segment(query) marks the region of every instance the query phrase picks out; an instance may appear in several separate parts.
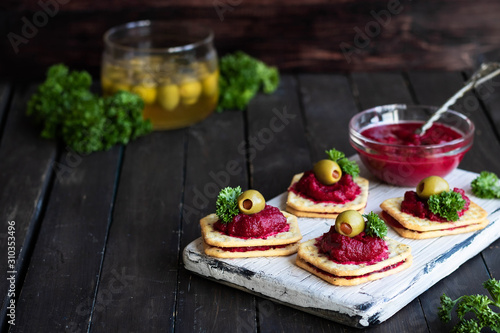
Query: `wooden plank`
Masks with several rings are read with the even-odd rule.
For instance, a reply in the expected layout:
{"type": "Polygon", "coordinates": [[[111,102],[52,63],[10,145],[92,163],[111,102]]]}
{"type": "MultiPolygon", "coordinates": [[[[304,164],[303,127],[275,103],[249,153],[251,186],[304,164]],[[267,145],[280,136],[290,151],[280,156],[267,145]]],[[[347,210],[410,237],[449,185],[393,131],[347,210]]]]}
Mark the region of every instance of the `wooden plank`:
{"type": "Polygon", "coordinates": [[[404,77],[398,73],[387,73],[353,73],[351,74],[353,85],[353,89],[357,98],[359,106],[361,111],[378,106],[389,104],[412,104],[412,98],[405,81],[404,77]]]}
{"type": "MultiPolygon", "coordinates": [[[[31,122],[25,114],[26,110],[26,102],[34,91],[35,86],[18,86],[14,93],[10,109],[6,113],[5,124],[0,145],[0,204],[0,215],[3,219],[0,234],[0,252],[5,255],[5,260],[0,260],[0,268],[2,272],[12,271],[7,262],[8,246],[8,221],[15,221],[15,254],[16,288],[15,296],[19,296],[22,278],[29,258],[39,225],[39,216],[45,205],[45,197],[51,178],[52,167],[57,151],[56,142],[39,138],[38,130],[31,122]]],[[[4,279],[0,285],[0,295],[2,295],[0,315],[0,322],[3,326],[9,318],[6,317],[6,308],[11,297],[4,298],[10,288],[10,283],[4,279]]],[[[3,90],[2,104],[6,103],[4,98],[7,91],[3,90]]]]}
{"type": "Polygon", "coordinates": [[[12,87],[9,83],[4,81],[0,81],[0,138],[1,138],[5,120],[8,109],[7,110],[9,103],[10,100],[12,87]]]}
{"type": "Polygon", "coordinates": [[[284,75],[281,79],[280,86],[276,92],[271,95],[258,95],[253,99],[248,107],[247,115],[248,119],[248,159],[251,166],[251,186],[261,192],[266,199],[278,195],[287,189],[294,174],[299,173],[311,168],[311,159],[305,135],[305,130],[297,92],[297,83],[295,78],[289,75],[284,75]]]}
{"type": "MultiPolygon", "coordinates": [[[[221,188],[228,186],[234,187],[239,185],[245,190],[248,185],[246,157],[244,151],[245,137],[243,112],[225,112],[221,114],[216,114],[189,129],[187,148],[181,242],[181,251],[191,241],[201,236],[199,224],[200,218],[215,211],[215,203],[217,195],[221,188]]],[[[256,330],[256,324],[255,301],[254,297],[246,293],[197,276],[181,267],[179,272],[178,299],[175,315],[176,321],[175,329],[180,332],[223,331],[235,332],[240,331],[246,331],[251,332],[256,330]]]]}
{"type": "Polygon", "coordinates": [[[16,325],[11,327],[11,332],[23,332],[34,326],[41,331],[62,331],[79,332],[87,330],[89,322],[106,240],[107,232],[109,226],[120,154],[120,148],[116,147],[109,151],[96,153],[85,156],[65,150],[57,164],[57,170],[65,170],[57,175],[26,276],[18,301],[16,325]]]}
{"type": "Polygon", "coordinates": [[[311,153],[311,158],[313,162],[317,161],[326,157],[324,151],[333,147],[343,152],[348,156],[354,155],[355,151],[349,143],[349,122],[351,117],[358,111],[352,93],[349,81],[347,77],[342,75],[314,74],[307,75],[299,75],[299,80],[301,99],[304,115],[304,121],[306,129],[306,134],[311,153]]]}
{"type": "Polygon", "coordinates": [[[127,145],[125,149],[111,225],[108,236],[95,304],[92,308],[92,320],[90,327],[92,332],[141,331],[146,324],[152,331],[172,329],[177,276],[180,218],[180,204],[182,196],[184,157],[184,144],[185,130],[154,132],[127,145]]]}
{"type": "Polygon", "coordinates": [[[13,77],[40,75],[53,63],[63,62],[73,67],[99,70],[103,33],[112,26],[143,18],[173,21],[187,21],[207,25],[214,29],[216,44],[220,54],[241,49],[285,70],[336,71],[404,70],[408,68],[458,70],[471,67],[479,50],[496,49],[500,28],[496,15],[500,10],[500,4],[490,0],[447,0],[412,3],[403,1],[371,0],[360,5],[353,0],[276,1],[263,0],[229,1],[156,1],[104,2],[78,1],[60,2],[57,10],[51,8],[45,9],[37,2],[24,1],[20,2],[12,1],[2,13],[0,31],[5,38],[0,41],[3,51],[0,55],[0,61],[11,65],[1,67],[0,73],[13,77]],[[38,26],[33,24],[36,12],[38,21],[38,26]],[[30,24],[35,32],[29,30],[30,24]]]}

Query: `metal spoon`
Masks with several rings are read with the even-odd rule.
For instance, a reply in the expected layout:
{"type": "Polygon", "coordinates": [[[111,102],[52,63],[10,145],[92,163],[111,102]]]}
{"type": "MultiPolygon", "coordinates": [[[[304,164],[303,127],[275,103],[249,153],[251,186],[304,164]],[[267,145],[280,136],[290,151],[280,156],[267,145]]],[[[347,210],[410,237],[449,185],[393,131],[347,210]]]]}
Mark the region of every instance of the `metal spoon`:
{"type": "Polygon", "coordinates": [[[464,87],[457,92],[442,105],[420,128],[415,131],[415,134],[423,135],[442,114],[448,110],[448,107],[452,105],[468,91],[476,87],[489,80],[500,73],[500,63],[493,62],[491,63],[483,63],[480,67],[471,77],[466,83],[464,87]]]}

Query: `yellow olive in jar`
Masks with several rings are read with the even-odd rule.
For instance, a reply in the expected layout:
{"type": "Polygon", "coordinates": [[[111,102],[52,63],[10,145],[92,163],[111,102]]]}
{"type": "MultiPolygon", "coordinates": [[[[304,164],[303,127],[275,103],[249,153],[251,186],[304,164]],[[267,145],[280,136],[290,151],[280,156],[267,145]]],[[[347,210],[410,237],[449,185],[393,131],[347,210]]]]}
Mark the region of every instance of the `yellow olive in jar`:
{"type": "Polygon", "coordinates": [[[131,92],[136,94],[140,96],[143,100],[145,104],[151,104],[155,102],[157,94],[157,91],[155,86],[138,85],[131,87],[131,92]]]}
{"type": "Polygon", "coordinates": [[[313,171],[316,177],[322,184],[327,185],[331,185],[339,181],[342,176],[342,172],[340,166],[334,161],[326,159],[317,162],[313,167],[313,171]]]}
{"type": "Polygon", "coordinates": [[[421,180],[417,186],[416,191],[418,196],[423,199],[428,199],[431,195],[435,195],[440,193],[444,191],[449,191],[449,185],[447,181],[441,177],[437,176],[431,176],[421,180]]]}
{"type": "Polygon", "coordinates": [[[198,81],[187,81],[189,82],[182,83],[179,88],[180,98],[181,96],[181,102],[186,105],[190,105],[196,103],[200,95],[202,90],[202,86],[200,82],[198,81]]]}
{"type": "Polygon", "coordinates": [[[365,228],[365,222],[363,216],[358,211],[354,210],[348,210],[339,214],[335,222],[335,230],[342,235],[350,237],[354,237],[361,233],[365,228]]]}
{"type": "Polygon", "coordinates": [[[167,84],[159,87],[158,90],[158,94],[157,98],[158,102],[162,108],[168,111],[172,111],[179,105],[180,95],[178,86],[174,84],[167,84]]]}
{"type": "Polygon", "coordinates": [[[255,190],[247,190],[240,194],[237,200],[239,210],[243,213],[248,215],[257,213],[261,211],[265,208],[265,200],[261,193],[255,190]]]}
{"type": "Polygon", "coordinates": [[[203,93],[206,96],[211,96],[215,94],[218,90],[218,79],[219,75],[218,71],[214,71],[214,72],[207,76],[202,79],[202,83],[203,93]]]}

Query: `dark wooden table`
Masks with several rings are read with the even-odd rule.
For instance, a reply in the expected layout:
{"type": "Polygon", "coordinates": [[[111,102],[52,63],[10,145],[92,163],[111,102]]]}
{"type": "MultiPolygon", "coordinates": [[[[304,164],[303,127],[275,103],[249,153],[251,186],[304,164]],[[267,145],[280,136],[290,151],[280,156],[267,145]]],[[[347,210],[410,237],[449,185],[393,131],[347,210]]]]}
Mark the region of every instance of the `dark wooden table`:
{"type": "MultiPolygon", "coordinates": [[[[377,105],[397,103],[439,105],[463,85],[469,73],[449,72],[376,73],[283,75],[279,90],[271,96],[258,95],[246,111],[215,114],[199,124],[186,129],[153,133],[126,146],[84,156],[73,152],[53,141],[41,139],[36,129],[25,114],[27,101],[35,88],[34,84],[0,82],[0,264],[2,304],[1,315],[3,331],[16,332],[353,332],[359,331],[217,283],[192,274],[183,267],[181,252],[186,245],[200,236],[199,219],[213,210],[218,189],[227,185],[259,189],[267,199],[284,192],[293,174],[310,168],[312,162],[322,158],[326,148],[335,147],[350,155],[355,153],[348,143],[348,121],[356,112],[377,105]],[[9,325],[8,292],[10,288],[8,229],[8,221],[15,221],[15,325],[9,325]]],[[[409,304],[386,322],[365,330],[371,332],[442,332],[448,328],[437,319],[439,296],[444,292],[452,297],[472,293],[484,293],[481,283],[491,277],[500,278],[500,240],[490,246],[409,304]]],[[[461,99],[454,108],[470,116],[477,127],[474,146],[461,163],[460,168],[477,172],[488,169],[500,175],[500,80],[496,80],[461,99]]]]}

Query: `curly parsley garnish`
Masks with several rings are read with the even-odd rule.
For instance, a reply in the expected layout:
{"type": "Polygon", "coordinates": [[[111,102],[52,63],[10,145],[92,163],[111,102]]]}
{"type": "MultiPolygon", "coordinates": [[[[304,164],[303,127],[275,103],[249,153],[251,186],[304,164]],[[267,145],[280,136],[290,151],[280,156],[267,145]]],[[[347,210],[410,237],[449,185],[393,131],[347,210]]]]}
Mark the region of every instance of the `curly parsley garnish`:
{"type": "Polygon", "coordinates": [[[449,221],[455,221],[459,219],[458,212],[464,209],[466,203],[461,194],[451,190],[447,191],[444,191],[436,195],[431,195],[428,200],[428,205],[431,212],[449,221]]]}
{"type": "Polygon", "coordinates": [[[497,175],[491,172],[486,171],[482,171],[478,177],[471,182],[472,191],[477,197],[487,199],[491,199],[500,198],[500,188],[499,179],[497,175]]]}
{"type": "Polygon", "coordinates": [[[41,137],[46,138],[61,138],[68,147],[79,153],[90,153],[96,151],[107,150],[117,144],[126,144],[133,139],[151,132],[152,128],[151,121],[143,119],[142,112],[145,103],[138,95],[125,91],[120,91],[111,96],[101,97],[91,92],[92,76],[86,71],[70,71],[68,67],[62,64],[55,64],[48,69],[46,80],[38,86],[37,90],[31,97],[27,105],[27,114],[33,117],[42,126],[41,137]]]}
{"type": "Polygon", "coordinates": [[[456,311],[459,321],[453,328],[452,332],[476,333],[480,332],[482,328],[489,328],[496,332],[500,332],[500,313],[494,311],[489,305],[493,305],[498,309],[500,306],[500,282],[494,279],[490,279],[483,283],[483,287],[490,293],[492,299],[485,295],[465,295],[453,300],[444,293],[440,298],[441,305],[438,309],[438,315],[441,321],[448,323],[451,319],[451,312],[456,305],[456,311]],[[470,319],[465,319],[466,314],[470,312],[476,315],[470,319]]]}
{"type": "Polygon", "coordinates": [[[238,215],[239,211],[237,199],[242,192],[240,185],[235,188],[227,187],[221,190],[216,201],[216,215],[218,216],[222,223],[227,223],[231,222],[234,216],[238,215]]]}
{"type": "Polygon", "coordinates": [[[335,148],[325,151],[328,156],[332,161],[337,162],[343,173],[350,174],[353,178],[358,176],[360,172],[360,171],[359,167],[355,161],[351,161],[346,158],[344,153],[337,150],[335,148]]]}
{"type": "Polygon", "coordinates": [[[365,234],[369,236],[383,238],[387,235],[387,227],[385,223],[376,213],[372,212],[371,212],[367,214],[363,214],[363,215],[367,220],[365,224],[365,234]]]}

